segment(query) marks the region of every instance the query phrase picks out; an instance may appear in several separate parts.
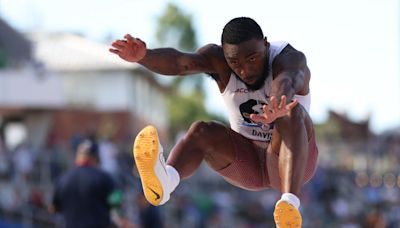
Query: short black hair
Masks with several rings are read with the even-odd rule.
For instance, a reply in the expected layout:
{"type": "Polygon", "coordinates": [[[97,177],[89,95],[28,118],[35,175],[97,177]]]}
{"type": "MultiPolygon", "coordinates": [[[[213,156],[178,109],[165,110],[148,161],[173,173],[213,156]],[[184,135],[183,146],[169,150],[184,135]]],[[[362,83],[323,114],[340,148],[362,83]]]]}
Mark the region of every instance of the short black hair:
{"type": "Polygon", "coordinates": [[[99,150],[97,142],[94,140],[89,138],[84,140],[79,144],[78,148],[77,153],[83,155],[92,157],[97,158],[99,157],[99,150]]]}
{"type": "Polygon", "coordinates": [[[221,40],[222,44],[226,43],[233,44],[238,44],[249,40],[254,38],[259,39],[263,39],[264,37],[261,27],[257,24],[257,22],[250,18],[246,17],[237,17],[228,22],[223,29],[221,40]]]}

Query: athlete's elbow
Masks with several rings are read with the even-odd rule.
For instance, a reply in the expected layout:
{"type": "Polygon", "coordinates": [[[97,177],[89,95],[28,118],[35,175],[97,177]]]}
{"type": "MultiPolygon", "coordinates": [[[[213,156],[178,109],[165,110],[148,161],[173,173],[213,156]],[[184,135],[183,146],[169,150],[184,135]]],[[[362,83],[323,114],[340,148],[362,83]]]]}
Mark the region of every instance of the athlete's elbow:
{"type": "Polygon", "coordinates": [[[298,70],[294,70],[285,72],[282,78],[282,83],[293,88],[295,92],[297,92],[301,90],[304,86],[305,80],[305,74],[303,70],[299,69],[298,70]]]}
{"type": "Polygon", "coordinates": [[[179,75],[183,76],[193,74],[200,73],[199,67],[194,63],[192,62],[185,61],[183,62],[178,62],[176,67],[177,75],[179,75]]]}
{"type": "Polygon", "coordinates": [[[177,75],[183,76],[196,73],[195,70],[194,72],[190,65],[182,64],[184,65],[178,65],[177,68],[177,75]]]}

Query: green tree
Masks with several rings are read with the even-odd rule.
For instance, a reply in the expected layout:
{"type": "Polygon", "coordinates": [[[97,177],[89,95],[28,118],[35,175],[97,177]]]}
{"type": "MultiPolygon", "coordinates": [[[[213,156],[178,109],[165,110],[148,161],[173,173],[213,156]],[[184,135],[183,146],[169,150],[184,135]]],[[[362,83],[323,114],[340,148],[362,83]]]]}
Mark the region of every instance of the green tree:
{"type": "MultiPolygon", "coordinates": [[[[186,14],[179,8],[175,4],[169,3],[166,8],[164,12],[158,19],[158,26],[156,35],[157,41],[160,46],[167,46],[176,48],[180,50],[189,52],[194,51],[197,47],[196,33],[194,28],[192,24],[192,19],[191,15],[186,14]]],[[[199,93],[203,92],[202,84],[203,86],[203,77],[191,77],[187,78],[181,77],[176,77],[172,79],[172,84],[174,88],[181,90],[181,92],[186,92],[192,88],[199,93]]]]}
{"type": "Polygon", "coordinates": [[[166,45],[178,48],[185,51],[193,51],[197,48],[196,33],[192,25],[192,19],[190,15],[185,15],[175,4],[169,3],[166,8],[165,12],[158,18],[158,27],[156,35],[158,41],[162,46],[166,45]]]}
{"type": "MultiPolygon", "coordinates": [[[[174,77],[171,84],[172,90],[169,99],[170,125],[170,133],[171,137],[175,137],[180,131],[188,129],[191,123],[197,120],[207,120],[214,119],[224,121],[224,118],[219,116],[208,113],[205,107],[205,96],[203,84],[203,78],[200,74],[195,76],[185,77],[174,77]]],[[[158,26],[156,35],[158,44],[161,46],[166,46],[173,47],[182,51],[193,51],[197,48],[196,33],[192,23],[192,17],[186,14],[174,4],[169,3],[164,12],[158,19],[158,26]]]]}

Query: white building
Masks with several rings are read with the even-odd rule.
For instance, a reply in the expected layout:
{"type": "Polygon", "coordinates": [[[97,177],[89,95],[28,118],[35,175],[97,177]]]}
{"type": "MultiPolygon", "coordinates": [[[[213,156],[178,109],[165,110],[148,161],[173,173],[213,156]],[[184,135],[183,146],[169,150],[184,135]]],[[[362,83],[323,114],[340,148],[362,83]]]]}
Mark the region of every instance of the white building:
{"type": "Polygon", "coordinates": [[[42,146],[49,140],[49,134],[58,142],[66,142],[71,135],[75,133],[83,134],[95,131],[101,135],[112,136],[121,139],[135,135],[143,126],[151,123],[160,129],[161,138],[165,136],[168,125],[168,118],[165,89],[154,80],[154,74],[137,64],[125,62],[109,52],[109,46],[90,41],[76,35],[35,33],[28,36],[32,43],[32,57],[30,63],[18,66],[7,66],[0,69],[0,126],[4,137],[7,124],[16,122],[22,123],[26,126],[28,138],[33,145],[42,146]]]}

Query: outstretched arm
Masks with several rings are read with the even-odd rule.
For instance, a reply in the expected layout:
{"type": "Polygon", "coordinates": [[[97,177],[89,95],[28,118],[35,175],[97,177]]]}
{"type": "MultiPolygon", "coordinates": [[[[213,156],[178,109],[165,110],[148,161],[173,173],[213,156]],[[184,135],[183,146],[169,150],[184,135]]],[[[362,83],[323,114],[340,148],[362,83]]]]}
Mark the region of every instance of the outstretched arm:
{"type": "Polygon", "coordinates": [[[279,99],[283,96],[286,96],[288,102],[290,102],[295,94],[305,95],[308,93],[309,87],[308,83],[310,76],[310,72],[307,66],[306,59],[305,55],[289,46],[290,49],[277,58],[273,68],[274,68],[273,76],[274,78],[272,85],[271,95],[279,99]]]}
{"type": "Polygon", "coordinates": [[[172,48],[147,49],[145,42],[137,38],[134,38],[128,34],[124,38],[124,40],[117,40],[112,43],[112,48],[110,48],[110,52],[116,54],[123,59],[130,62],[136,62],[157,73],[167,75],[185,75],[205,72],[210,73],[215,72],[213,65],[206,56],[209,48],[208,45],[200,49],[195,53],[184,53],[172,48]]]}
{"type": "Polygon", "coordinates": [[[269,105],[264,105],[263,108],[264,113],[260,115],[253,114],[249,117],[254,121],[268,124],[285,115],[298,104],[298,100],[292,100],[295,94],[306,95],[310,89],[308,84],[310,76],[310,72],[307,66],[304,54],[294,49],[290,46],[288,46],[286,51],[276,58],[273,67],[273,80],[269,105]]]}

